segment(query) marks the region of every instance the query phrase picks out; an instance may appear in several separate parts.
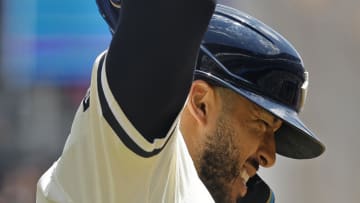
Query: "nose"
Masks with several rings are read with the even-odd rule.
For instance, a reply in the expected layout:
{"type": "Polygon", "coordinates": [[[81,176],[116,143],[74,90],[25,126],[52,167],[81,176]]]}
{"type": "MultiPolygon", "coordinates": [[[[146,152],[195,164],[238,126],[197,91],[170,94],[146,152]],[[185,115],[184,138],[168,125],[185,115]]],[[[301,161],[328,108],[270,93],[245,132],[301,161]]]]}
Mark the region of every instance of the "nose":
{"type": "Polygon", "coordinates": [[[270,167],[274,165],[276,160],[276,146],[275,144],[274,133],[272,132],[264,136],[263,142],[261,143],[257,152],[257,158],[259,163],[262,167],[266,167],[266,168],[270,167]]]}

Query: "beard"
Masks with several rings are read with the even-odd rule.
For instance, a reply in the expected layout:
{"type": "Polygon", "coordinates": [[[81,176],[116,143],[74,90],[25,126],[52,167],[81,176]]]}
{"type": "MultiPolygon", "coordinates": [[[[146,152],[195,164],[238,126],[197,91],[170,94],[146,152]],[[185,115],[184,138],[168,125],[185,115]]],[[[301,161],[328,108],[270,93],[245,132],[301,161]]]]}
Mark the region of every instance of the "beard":
{"type": "Polygon", "coordinates": [[[235,132],[234,130],[222,115],[218,120],[218,124],[214,132],[208,135],[204,150],[202,156],[200,157],[198,171],[200,178],[209,191],[216,203],[228,203],[233,201],[231,195],[231,184],[240,174],[239,157],[238,159],[240,150],[236,147],[233,141],[235,138],[235,132]]]}

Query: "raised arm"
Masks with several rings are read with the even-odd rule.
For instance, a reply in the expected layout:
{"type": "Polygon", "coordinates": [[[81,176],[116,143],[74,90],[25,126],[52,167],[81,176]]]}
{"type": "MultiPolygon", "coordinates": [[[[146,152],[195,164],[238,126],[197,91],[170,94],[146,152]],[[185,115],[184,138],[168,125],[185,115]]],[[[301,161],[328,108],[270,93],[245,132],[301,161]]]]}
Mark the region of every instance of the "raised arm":
{"type": "Polygon", "coordinates": [[[110,45],[106,62],[106,73],[111,90],[116,100],[128,118],[140,133],[150,142],[155,138],[164,137],[182,108],[185,102],[192,79],[194,65],[201,40],[206,30],[215,6],[214,0],[122,0],[121,20],[110,45]]]}

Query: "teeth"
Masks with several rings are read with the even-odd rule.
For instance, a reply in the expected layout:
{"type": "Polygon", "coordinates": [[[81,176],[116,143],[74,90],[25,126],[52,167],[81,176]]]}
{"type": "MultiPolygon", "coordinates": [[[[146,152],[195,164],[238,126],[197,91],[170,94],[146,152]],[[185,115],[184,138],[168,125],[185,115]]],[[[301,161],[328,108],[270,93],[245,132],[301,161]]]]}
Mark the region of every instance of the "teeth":
{"type": "Polygon", "coordinates": [[[244,181],[246,184],[247,182],[248,181],[250,177],[247,172],[246,170],[243,170],[240,175],[241,175],[241,177],[244,181]]]}

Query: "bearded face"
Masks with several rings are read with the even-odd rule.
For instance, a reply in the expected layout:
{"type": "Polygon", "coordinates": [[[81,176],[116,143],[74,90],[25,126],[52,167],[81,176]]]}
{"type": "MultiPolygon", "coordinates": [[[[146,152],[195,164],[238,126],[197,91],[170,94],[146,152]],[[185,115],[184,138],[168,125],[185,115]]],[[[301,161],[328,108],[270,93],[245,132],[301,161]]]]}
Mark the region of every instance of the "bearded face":
{"type": "Polygon", "coordinates": [[[231,184],[240,174],[240,166],[238,156],[239,158],[240,150],[233,144],[233,138],[235,137],[235,133],[233,129],[226,124],[226,120],[223,118],[219,118],[218,125],[213,133],[209,135],[206,144],[203,155],[200,160],[200,164],[199,175],[201,179],[209,191],[212,195],[215,201],[220,203],[230,203],[232,199],[231,195],[229,193],[231,190],[231,184]]]}

